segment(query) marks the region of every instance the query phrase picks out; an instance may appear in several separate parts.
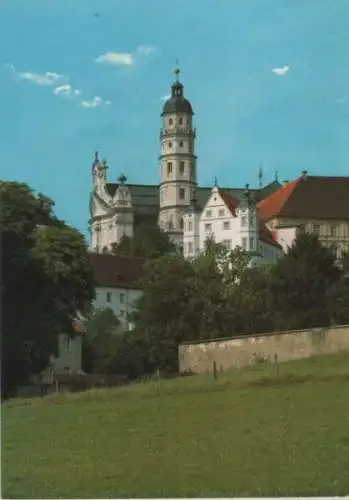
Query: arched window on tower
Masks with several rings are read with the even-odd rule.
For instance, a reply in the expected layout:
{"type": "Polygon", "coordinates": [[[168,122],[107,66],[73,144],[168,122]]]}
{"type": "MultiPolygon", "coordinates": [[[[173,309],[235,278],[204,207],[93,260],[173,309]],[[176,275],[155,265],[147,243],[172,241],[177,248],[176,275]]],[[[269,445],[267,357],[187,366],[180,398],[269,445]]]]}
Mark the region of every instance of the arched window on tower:
{"type": "Polygon", "coordinates": [[[173,123],[173,119],[171,118],[169,118],[169,125],[171,126],[173,123]]]}
{"type": "Polygon", "coordinates": [[[180,229],[183,230],[184,226],[184,222],[183,217],[181,217],[180,222],[180,229]]]}

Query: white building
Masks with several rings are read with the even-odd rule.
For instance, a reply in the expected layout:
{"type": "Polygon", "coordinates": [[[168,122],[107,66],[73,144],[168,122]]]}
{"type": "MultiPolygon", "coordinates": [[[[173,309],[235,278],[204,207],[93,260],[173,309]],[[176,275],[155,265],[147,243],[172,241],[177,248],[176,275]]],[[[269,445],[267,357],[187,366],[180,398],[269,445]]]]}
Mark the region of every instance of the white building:
{"type": "Polygon", "coordinates": [[[239,246],[250,253],[254,261],[275,262],[283,253],[282,247],[275,240],[272,233],[260,219],[256,205],[247,186],[242,200],[237,200],[216,185],[212,190],[211,195],[202,211],[197,207],[195,198],[184,217],[184,232],[183,236],[184,248],[184,254],[186,258],[194,257],[205,249],[206,241],[211,240],[223,244],[227,249],[231,250],[239,246]]]}
{"type": "MultiPolygon", "coordinates": [[[[171,87],[171,96],[164,104],[161,115],[159,165],[159,184],[153,185],[126,184],[127,179],[124,175],[120,176],[117,183],[107,182],[107,160],[100,161],[97,152],[92,167],[93,188],[90,197],[90,216],[91,250],[97,253],[107,253],[120,241],[123,235],[133,236],[134,227],[138,224],[158,224],[162,230],[167,232],[181,251],[183,244],[183,217],[189,207],[195,191],[200,207],[204,206],[210,196],[211,188],[197,186],[197,158],[195,150],[196,129],[193,122],[194,113],[190,102],[185,98],[183,85],[179,80],[179,70],[175,69],[176,80],[171,87]]],[[[281,186],[276,180],[263,188],[251,190],[257,198],[262,200],[281,186]]],[[[224,190],[240,199],[243,193],[243,189],[228,187],[224,190]]]]}
{"type": "Polygon", "coordinates": [[[96,295],[94,305],[98,309],[110,308],[114,313],[120,322],[121,330],[129,330],[133,327],[129,321],[128,317],[134,308],[137,300],[141,297],[142,291],[140,281],[143,271],[144,259],[132,257],[126,257],[115,255],[90,253],[90,259],[94,274],[96,295]]]}

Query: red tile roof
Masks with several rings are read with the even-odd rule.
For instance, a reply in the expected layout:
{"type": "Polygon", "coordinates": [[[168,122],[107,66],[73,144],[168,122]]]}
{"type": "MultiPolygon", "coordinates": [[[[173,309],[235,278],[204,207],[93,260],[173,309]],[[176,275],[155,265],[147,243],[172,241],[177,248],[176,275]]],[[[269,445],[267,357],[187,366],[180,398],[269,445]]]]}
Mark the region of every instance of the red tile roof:
{"type": "Polygon", "coordinates": [[[282,247],[276,240],[274,234],[270,231],[262,220],[259,220],[259,239],[265,243],[266,243],[277,248],[282,249],[282,247]]]}
{"type": "Polygon", "coordinates": [[[118,256],[109,254],[104,254],[90,253],[90,261],[93,269],[95,284],[97,286],[116,288],[135,289],[140,289],[140,281],[143,275],[143,268],[146,261],[142,258],[118,256]]]}
{"type": "Polygon", "coordinates": [[[259,203],[258,207],[260,215],[263,220],[267,221],[276,217],[315,219],[319,220],[328,219],[349,219],[349,177],[331,177],[307,176],[299,178],[294,181],[288,183],[259,203]]]}
{"type": "Polygon", "coordinates": [[[218,189],[218,192],[227,207],[233,216],[236,217],[236,209],[239,203],[239,201],[229,194],[221,189],[218,189]]]}
{"type": "MultiPolygon", "coordinates": [[[[270,231],[262,220],[259,220],[259,239],[265,243],[278,248],[282,248],[279,243],[275,240],[271,231],[270,231]]],[[[239,203],[239,201],[221,189],[218,189],[219,194],[223,200],[225,204],[230,211],[233,216],[236,217],[236,209],[239,203]]]]}

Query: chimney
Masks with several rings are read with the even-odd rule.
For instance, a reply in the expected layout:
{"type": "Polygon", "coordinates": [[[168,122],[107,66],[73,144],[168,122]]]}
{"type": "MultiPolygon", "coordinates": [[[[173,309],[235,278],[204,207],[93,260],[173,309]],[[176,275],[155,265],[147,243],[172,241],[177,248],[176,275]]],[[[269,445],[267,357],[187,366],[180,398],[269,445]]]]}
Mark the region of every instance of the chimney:
{"type": "Polygon", "coordinates": [[[307,180],[307,176],[308,174],[307,170],[303,170],[302,173],[302,178],[303,180],[307,180]]]}

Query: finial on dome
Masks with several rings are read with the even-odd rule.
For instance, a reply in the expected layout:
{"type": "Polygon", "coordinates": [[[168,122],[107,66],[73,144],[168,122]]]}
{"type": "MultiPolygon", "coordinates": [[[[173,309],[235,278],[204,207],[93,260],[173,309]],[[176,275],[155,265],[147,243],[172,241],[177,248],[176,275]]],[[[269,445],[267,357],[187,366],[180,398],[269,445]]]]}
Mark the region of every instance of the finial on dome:
{"type": "Polygon", "coordinates": [[[127,180],[126,176],[122,173],[121,174],[117,180],[118,180],[121,185],[125,184],[127,180]]]}
{"type": "Polygon", "coordinates": [[[176,79],[177,83],[179,80],[179,78],[180,70],[178,62],[178,57],[176,60],[176,65],[174,71],[174,72],[176,79]]]}

